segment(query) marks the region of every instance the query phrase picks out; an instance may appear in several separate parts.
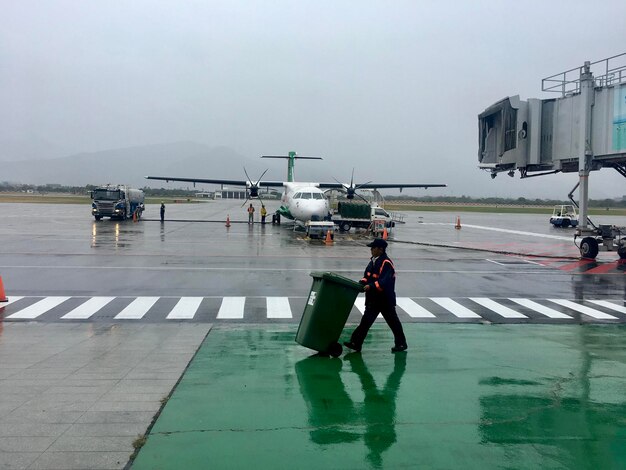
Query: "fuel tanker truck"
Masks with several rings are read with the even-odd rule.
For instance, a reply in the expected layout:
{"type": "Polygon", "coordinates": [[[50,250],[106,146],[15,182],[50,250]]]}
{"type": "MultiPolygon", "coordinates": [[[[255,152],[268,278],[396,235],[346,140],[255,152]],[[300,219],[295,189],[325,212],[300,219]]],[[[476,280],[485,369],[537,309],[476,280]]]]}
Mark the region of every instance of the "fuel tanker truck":
{"type": "Polygon", "coordinates": [[[134,217],[139,218],[145,208],[144,203],[144,193],[142,190],[130,188],[125,185],[107,185],[94,188],[91,192],[92,204],[92,214],[97,221],[105,217],[109,217],[112,219],[125,219],[134,217]]]}

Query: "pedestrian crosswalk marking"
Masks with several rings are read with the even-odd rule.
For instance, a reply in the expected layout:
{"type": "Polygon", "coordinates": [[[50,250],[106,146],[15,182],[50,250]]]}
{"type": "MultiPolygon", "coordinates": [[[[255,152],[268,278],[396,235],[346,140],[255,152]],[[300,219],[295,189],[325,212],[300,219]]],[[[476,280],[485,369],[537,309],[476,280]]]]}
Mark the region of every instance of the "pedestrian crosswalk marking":
{"type": "Polygon", "coordinates": [[[563,313],[546,306],[540,304],[529,299],[519,298],[510,298],[510,300],[518,304],[527,308],[535,311],[550,318],[561,319],[572,319],[572,317],[563,313]]]}
{"type": "MultiPolygon", "coordinates": [[[[212,318],[216,320],[231,320],[256,319],[264,313],[258,313],[258,303],[253,302],[246,310],[246,297],[223,297],[217,314],[200,310],[205,299],[221,299],[217,297],[138,297],[134,298],[120,297],[60,297],[15,296],[0,306],[0,315],[4,315],[5,320],[33,320],[55,309],[58,314],[57,320],[82,320],[104,318],[110,319],[115,304],[121,310],[114,318],[118,320],[139,320],[150,315],[169,320],[194,320],[201,311],[201,318],[212,318]]],[[[604,320],[626,322],[626,307],[622,299],[598,300],[529,299],[523,298],[495,299],[482,297],[450,298],[443,297],[423,298],[397,297],[397,314],[417,320],[424,319],[441,319],[451,321],[440,308],[433,309],[433,302],[460,319],[493,319],[492,312],[505,319],[529,319],[541,322],[541,317],[581,322],[581,316],[574,313],[584,314],[583,321],[604,320]],[[562,312],[547,306],[550,302],[560,305],[562,312]],[[522,311],[512,306],[511,302],[524,308],[522,311]],[[588,304],[593,304],[597,308],[590,308],[588,304]],[[608,310],[613,314],[604,313],[608,310]]],[[[289,297],[264,297],[266,311],[264,315],[269,319],[298,320],[300,312],[292,311],[289,297]]],[[[361,295],[355,299],[354,308],[363,314],[365,310],[365,297],[361,295]]],[[[54,321],[51,316],[43,319],[54,321]]]]}
{"type": "Polygon", "coordinates": [[[93,297],[88,300],[82,304],[66,314],[61,317],[63,319],[87,319],[89,318],[113,300],[116,297],[93,297]]]}
{"type": "Polygon", "coordinates": [[[482,318],[472,311],[455,301],[449,298],[444,298],[437,297],[430,299],[450,312],[454,315],[459,318],[482,318]]]}
{"type": "Polygon", "coordinates": [[[510,308],[500,304],[491,299],[487,298],[476,298],[471,298],[471,300],[493,311],[501,316],[505,318],[528,318],[527,316],[520,313],[510,308]]]}
{"type": "Polygon", "coordinates": [[[289,302],[287,297],[266,297],[267,317],[270,318],[291,318],[293,317],[289,302]]]}
{"type": "Polygon", "coordinates": [[[362,296],[358,296],[360,297],[357,297],[354,304],[361,314],[364,314],[365,308],[365,298],[362,296]]]}
{"type": "Polygon", "coordinates": [[[613,316],[589,307],[584,306],[568,300],[556,299],[547,299],[550,301],[563,306],[579,312],[597,319],[617,319],[617,317],[613,316]]]}
{"type": "Polygon", "coordinates": [[[244,319],[244,309],[246,297],[224,297],[217,315],[217,319],[244,319]]]}
{"type": "Polygon", "coordinates": [[[602,300],[590,300],[589,302],[593,303],[600,306],[622,313],[626,314],[626,307],[614,304],[608,301],[602,300]]]}
{"type": "Polygon", "coordinates": [[[115,319],[141,319],[159,299],[159,297],[138,297],[126,307],[117,315],[116,314],[115,319]]]}
{"type": "Polygon", "coordinates": [[[0,302],[0,309],[18,301],[19,300],[20,300],[24,297],[16,296],[12,296],[8,298],[8,301],[4,302],[0,302]]]}
{"type": "Polygon", "coordinates": [[[71,297],[58,297],[47,297],[35,303],[8,316],[7,318],[26,319],[34,319],[69,299],[71,297]]]}
{"type": "Polygon", "coordinates": [[[409,298],[403,297],[397,299],[397,305],[409,315],[413,318],[435,318],[435,316],[427,310],[409,298]]]}
{"type": "Polygon", "coordinates": [[[193,319],[200,305],[203,300],[203,297],[182,297],[177,303],[167,316],[166,319],[173,319],[177,320],[184,319],[193,319]]]}

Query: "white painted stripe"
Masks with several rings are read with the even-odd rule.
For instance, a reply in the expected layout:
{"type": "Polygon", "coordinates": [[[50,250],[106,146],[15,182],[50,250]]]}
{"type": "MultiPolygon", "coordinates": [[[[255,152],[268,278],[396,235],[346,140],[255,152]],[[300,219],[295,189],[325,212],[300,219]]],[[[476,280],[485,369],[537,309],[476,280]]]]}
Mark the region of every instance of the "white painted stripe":
{"type": "Polygon", "coordinates": [[[505,318],[528,318],[527,316],[520,313],[510,308],[500,304],[491,299],[487,298],[473,298],[472,296],[471,300],[493,311],[501,316],[505,318]]]}
{"type": "Polygon", "coordinates": [[[93,297],[88,300],[82,304],[66,314],[61,317],[63,319],[87,319],[113,300],[116,297],[93,297]]]}
{"type": "Polygon", "coordinates": [[[6,318],[29,319],[34,319],[64,302],[71,297],[47,297],[29,306],[10,315],[6,318]]]}
{"type": "Polygon", "coordinates": [[[166,319],[193,319],[200,305],[203,300],[203,297],[182,297],[177,303],[167,316],[166,319]]]}
{"type": "Polygon", "coordinates": [[[242,319],[244,316],[244,309],[246,297],[224,297],[217,315],[217,319],[242,319]]]}
{"type": "Polygon", "coordinates": [[[568,315],[548,307],[540,304],[529,299],[521,298],[510,298],[508,299],[520,305],[551,318],[568,319],[572,319],[572,317],[568,315]]]}
{"type": "Polygon", "coordinates": [[[432,298],[430,299],[444,308],[449,311],[454,315],[460,318],[481,318],[481,317],[467,308],[455,301],[449,298],[432,298]]]}
{"type": "MultiPolygon", "coordinates": [[[[474,225],[470,224],[462,224],[463,227],[473,228],[483,230],[520,235],[536,237],[554,239],[558,240],[571,241],[570,237],[551,235],[532,232],[520,231],[515,230],[492,227],[474,225]]],[[[450,225],[449,223],[447,224],[441,224],[444,225],[450,225]]]]}
{"type": "Polygon", "coordinates": [[[364,314],[365,308],[365,297],[363,296],[357,296],[357,297],[354,304],[361,314],[364,314]]]}
{"type": "Polygon", "coordinates": [[[126,307],[117,315],[113,318],[118,319],[141,319],[148,311],[159,299],[159,297],[138,297],[126,307]]]}
{"type": "MultiPolygon", "coordinates": [[[[364,314],[365,310],[365,297],[363,296],[358,296],[355,301],[355,302],[354,306],[358,309],[362,316],[364,314]]],[[[382,314],[378,314],[376,319],[383,319],[382,314]]]]}
{"type": "Polygon", "coordinates": [[[292,318],[292,313],[289,302],[287,297],[266,297],[267,318],[292,318]]]}
{"type": "Polygon", "coordinates": [[[408,314],[411,318],[434,318],[435,316],[427,310],[409,298],[401,297],[397,299],[397,305],[408,314]]]}
{"type": "Polygon", "coordinates": [[[24,297],[20,296],[6,296],[8,297],[8,301],[4,302],[0,302],[0,309],[18,301],[19,300],[20,300],[24,297]]]}
{"type": "Polygon", "coordinates": [[[619,305],[617,305],[608,301],[600,300],[589,300],[589,302],[593,303],[606,308],[622,313],[626,314],[626,307],[619,305]]]}
{"type": "Polygon", "coordinates": [[[568,300],[554,299],[547,299],[550,301],[571,309],[592,317],[598,319],[617,319],[616,317],[594,309],[579,304],[568,300]]]}

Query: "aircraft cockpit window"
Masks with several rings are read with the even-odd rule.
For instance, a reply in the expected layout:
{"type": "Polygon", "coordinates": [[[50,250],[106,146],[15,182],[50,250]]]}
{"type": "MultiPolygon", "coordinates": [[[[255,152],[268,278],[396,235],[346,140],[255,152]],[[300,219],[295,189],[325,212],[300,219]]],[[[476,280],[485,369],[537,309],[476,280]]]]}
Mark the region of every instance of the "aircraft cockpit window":
{"type": "Polygon", "coordinates": [[[302,199],[312,199],[312,197],[311,193],[302,193],[302,199]]]}
{"type": "Polygon", "coordinates": [[[301,193],[297,192],[299,193],[294,193],[296,194],[292,197],[295,199],[300,199],[301,197],[301,193]]]}
{"type": "Polygon", "coordinates": [[[323,200],[324,198],[323,194],[319,193],[313,193],[314,200],[315,199],[323,200]]]}

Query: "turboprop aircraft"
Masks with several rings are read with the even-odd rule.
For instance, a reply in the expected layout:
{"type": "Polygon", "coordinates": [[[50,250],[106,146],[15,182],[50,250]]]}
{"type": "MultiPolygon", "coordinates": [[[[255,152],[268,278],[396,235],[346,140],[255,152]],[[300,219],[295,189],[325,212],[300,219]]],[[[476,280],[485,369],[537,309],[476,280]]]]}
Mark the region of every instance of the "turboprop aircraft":
{"type": "Polygon", "coordinates": [[[264,156],[260,158],[276,158],[288,160],[287,175],[287,181],[262,181],[265,171],[256,182],[250,179],[244,167],[244,172],[248,180],[238,180],[168,177],[162,176],[148,176],[144,178],[165,181],[175,181],[196,183],[221,184],[239,186],[245,186],[247,194],[246,203],[249,198],[260,198],[259,189],[263,187],[283,187],[284,189],[281,199],[282,205],[276,212],[282,216],[303,224],[312,220],[322,220],[330,218],[330,209],[328,200],[323,190],[337,189],[346,193],[347,199],[354,199],[357,189],[374,189],[397,188],[415,188],[446,187],[446,184],[383,184],[371,182],[356,184],[351,180],[350,185],[338,182],[333,183],[313,182],[294,182],[294,165],[295,159],[323,159],[320,157],[300,156],[293,151],[284,156],[264,156]]]}

